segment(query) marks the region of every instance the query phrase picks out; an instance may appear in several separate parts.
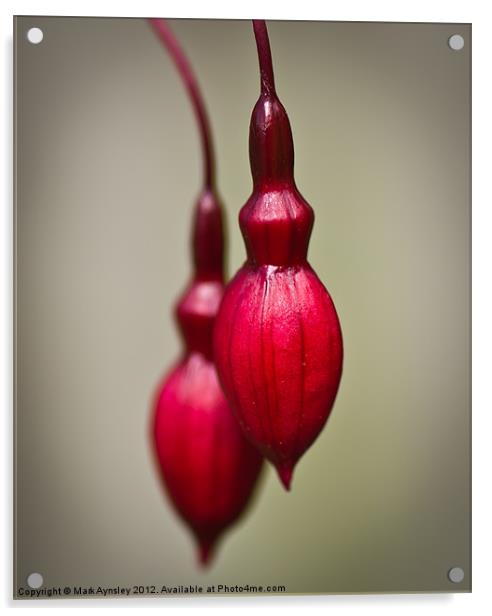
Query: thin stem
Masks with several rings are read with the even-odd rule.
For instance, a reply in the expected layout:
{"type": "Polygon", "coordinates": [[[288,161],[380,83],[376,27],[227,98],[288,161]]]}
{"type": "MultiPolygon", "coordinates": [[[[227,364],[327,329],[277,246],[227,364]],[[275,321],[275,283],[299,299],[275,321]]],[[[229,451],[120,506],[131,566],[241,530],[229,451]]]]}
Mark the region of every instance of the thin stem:
{"type": "Polygon", "coordinates": [[[214,176],[215,170],[212,140],[210,126],[204,102],[198,83],[191,66],[184,52],[167,23],[165,19],[151,18],[148,20],[150,24],[159,38],[168,50],[187,89],[192,102],[193,109],[198,123],[201,139],[204,167],[204,186],[208,189],[212,189],[214,185],[214,176]]]}
{"type": "Polygon", "coordinates": [[[261,92],[268,95],[275,93],[274,75],[273,71],[271,51],[270,46],[267,28],[264,20],[253,20],[252,19],[258,54],[260,71],[261,87],[261,92]]]}

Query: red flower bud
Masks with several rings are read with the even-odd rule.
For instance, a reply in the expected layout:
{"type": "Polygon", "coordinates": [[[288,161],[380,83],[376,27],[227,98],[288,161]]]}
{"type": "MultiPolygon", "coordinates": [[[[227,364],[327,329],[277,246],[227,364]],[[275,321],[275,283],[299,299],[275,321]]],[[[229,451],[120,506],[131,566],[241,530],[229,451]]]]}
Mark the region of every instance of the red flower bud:
{"type": "Polygon", "coordinates": [[[250,127],[250,160],[253,179],[253,193],[240,212],[239,221],[247,252],[247,260],[227,287],[216,321],[214,337],[214,357],[223,389],[244,432],[252,443],[274,464],[285,487],[289,489],[294,466],[320,433],[330,414],[340,382],[342,367],[342,336],[336,311],[329,294],[307,261],[307,251],[314,218],[312,209],[298,191],[293,178],[294,153],[290,124],[285,110],[275,92],[269,44],[264,22],[254,22],[260,60],[261,80],[261,95],[253,110],[250,127]]]}
{"type": "Polygon", "coordinates": [[[195,243],[195,256],[198,262],[195,277],[177,307],[177,316],[186,346],[185,354],[164,380],[156,395],[153,433],[157,459],[167,493],[180,515],[193,531],[199,544],[201,562],[206,562],[213,544],[222,532],[238,518],[250,498],[262,464],[262,458],[243,436],[220,387],[212,358],[212,328],[223,291],[221,269],[213,269],[213,263],[198,259],[205,243],[215,241],[215,246],[221,244],[219,208],[212,194],[204,193],[198,202],[196,229],[201,229],[201,242],[195,243]]]}
{"type": "Polygon", "coordinates": [[[170,50],[191,92],[200,125],[204,152],[204,189],[197,202],[192,237],[194,272],[192,280],[176,307],[176,315],[185,345],[185,353],[159,385],[154,400],[152,424],[152,444],[163,485],[177,512],[193,532],[199,545],[199,555],[201,563],[207,562],[216,541],[225,529],[238,519],[249,501],[262,466],[263,458],[244,437],[238,424],[231,411],[220,386],[212,358],[212,335],[214,322],[224,289],[223,274],[223,239],[221,206],[213,188],[213,170],[209,127],[202,101],[192,74],[179,46],[164,22],[152,19],[153,26],[170,50]]]}

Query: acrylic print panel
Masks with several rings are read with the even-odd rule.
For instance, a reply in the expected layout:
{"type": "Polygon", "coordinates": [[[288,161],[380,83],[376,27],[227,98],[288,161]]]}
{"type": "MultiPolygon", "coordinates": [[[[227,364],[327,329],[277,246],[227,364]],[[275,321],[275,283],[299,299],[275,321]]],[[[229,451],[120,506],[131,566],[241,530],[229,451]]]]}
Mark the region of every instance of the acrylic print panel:
{"type": "MultiPolygon", "coordinates": [[[[188,96],[165,49],[144,19],[36,17],[15,18],[15,323],[15,598],[147,595],[237,593],[465,592],[470,590],[470,75],[471,29],[470,24],[268,22],[277,92],[290,118],[294,140],[296,184],[316,213],[308,260],[329,291],[340,318],[344,345],[343,373],[332,413],[321,433],[297,464],[289,493],[283,488],[270,462],[266,463],[244,514],[222,534],[207,568],[199,566],[194,535],[174,507],[159,478],[148,434],[156,385],[181,356],[183,345],[171,313],[191,274],[189,238],[192,212],[203,181],[199,135],[188,96]],[[32,42],[26,35],[33,27],[42,30],[42,41],[32,42]]],[[[236,219],[252,188],[248,156],[249,120],[259,93],[258,59],[250,21],[171,20],[169,24],[194,66],[209,111],[217,159],[217,184],[226,212],[228,277],[244,263],[245,249],[236,219]]]]}

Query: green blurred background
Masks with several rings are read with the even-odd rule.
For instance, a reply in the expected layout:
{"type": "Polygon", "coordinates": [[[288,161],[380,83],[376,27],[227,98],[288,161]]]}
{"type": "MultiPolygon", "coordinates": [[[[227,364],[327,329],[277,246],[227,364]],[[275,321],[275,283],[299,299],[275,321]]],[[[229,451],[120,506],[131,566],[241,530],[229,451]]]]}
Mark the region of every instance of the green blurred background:
{"type": "MultiPolygon", "coordinates": [[[[24,586],[28,573],[41,572],[47,586],[83,585],[282,584],[292,593],[464,590],[470,590],[470,67],[471,25],[458,24],[269,22],[277,91],[290,116],[295,143],[297,184],[317,214],[308,258],[333,297],[342,325],[345,349],[344,373],[334,411],[324,431],[296,468],[292,493],[285,493],[269,466],[249,514],[225,536],[212,567],[204,573],[197,568],[191,536],[169,507],[155,475],[147,439],[150,397],[157,382],[181,350],[170,309],[190,275],[188,237],[192,208],[200,186],[201,168],[198,134],[188,99],[170,60],[144,19],[17,17],[15,23],[16,137],[16,502],[15,587],[24,586]],[[41,45],[31,45],[24,35],[34,25],[45,32],[41,45]],[[446,574],[453,565],[465,569],[465,581],[452,585],[446,574]],[[452,52],[446,41],[455,32],[464,36],[465,49],[452,52]]],[[[249,116],[260,89],[252,25],[248,21],[174,20],[170,22],[195,67],[210,113],[217,151],[219,187],[227,212],[230,275],[241,265],[245,254],[236,218],[251,189],[247,147],[249,116]]]]}

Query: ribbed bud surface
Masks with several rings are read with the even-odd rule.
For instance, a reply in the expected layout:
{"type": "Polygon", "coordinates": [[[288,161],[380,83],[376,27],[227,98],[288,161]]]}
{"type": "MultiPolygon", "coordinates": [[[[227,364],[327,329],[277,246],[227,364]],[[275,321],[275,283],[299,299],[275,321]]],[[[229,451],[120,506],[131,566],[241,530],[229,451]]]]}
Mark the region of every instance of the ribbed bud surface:
{"type": "Polygon", "coordinates": [[[199,557],[202,564],[208,561],[215,543],[224,530],[236,521],[245,508],[250,498],[262,465],[262,457],[244,438],[229,408],[218,382],[214,365],[200,353],[194,352],[185,357],[168,375],[158,393],[155,405],[156,410],[153,429],[157,456],[165,488],[178,513],[194,534],[199,546],[199,557]]]}

